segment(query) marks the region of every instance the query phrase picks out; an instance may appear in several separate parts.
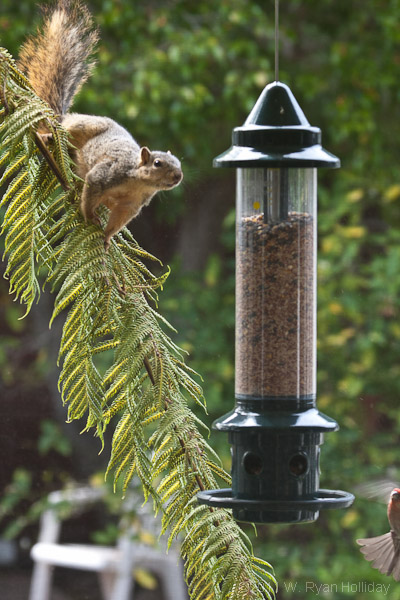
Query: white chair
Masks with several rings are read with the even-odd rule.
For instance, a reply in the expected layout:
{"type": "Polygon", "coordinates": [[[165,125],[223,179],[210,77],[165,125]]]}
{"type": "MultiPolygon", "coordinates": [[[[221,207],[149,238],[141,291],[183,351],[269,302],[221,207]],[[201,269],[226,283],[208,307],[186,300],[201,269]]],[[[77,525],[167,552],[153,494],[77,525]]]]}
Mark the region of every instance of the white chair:
{"type": "Polygon", "coordinates": [[[50,600],[53,570],[55,566],[98,572],[104,600],[131,600],[134,596],[134,583],[133,572],[135,568],[143,568],[158,576],[161,582],[165,600],[187,600],[187,592],[184,580],[182,563],[176,551],[170,550],[168,554],[132,540],[132,531],[128,530],[122,533],[115,547],[75,544],[59,544],[59,539],[62,523],[57,512],[57,505],[66,501],[80,508],[86,507],[102,498],[104,494],[102,490],[87,487],[54,492],[49,495],[49,508],[42,514],[38,542],[31,548],[31,556],[34,563],[29,600],[50,600]]]}

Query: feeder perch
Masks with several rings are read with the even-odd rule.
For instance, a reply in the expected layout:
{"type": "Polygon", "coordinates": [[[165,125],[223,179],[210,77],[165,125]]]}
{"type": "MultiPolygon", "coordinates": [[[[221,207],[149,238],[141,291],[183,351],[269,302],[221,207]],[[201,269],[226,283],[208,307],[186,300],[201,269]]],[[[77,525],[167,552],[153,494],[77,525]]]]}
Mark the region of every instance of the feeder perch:
{"type": "Polygon", "coordinates": [[[212,424],[215,429],[227,432],[232,454],[232,489],[204,491],[198,494],[199,501],[208,505],[232,508],[234,518],[241,521],[293,523],[317,520],[320,509],[348,507],[355,497],[347,492],[319,489],[319,455],[324,433],[337,430],[337,422],[316,410],[316,227],[317,167],[338,168],[340,160],[321,147],[321,130],[310,125],[288,86],[276,81],[265,88],[243,126],[233,129],[233,146],[214,160],[214,167],[232,167],[237,169],[236,262],[236,328],[235,409],[212,424]]]}

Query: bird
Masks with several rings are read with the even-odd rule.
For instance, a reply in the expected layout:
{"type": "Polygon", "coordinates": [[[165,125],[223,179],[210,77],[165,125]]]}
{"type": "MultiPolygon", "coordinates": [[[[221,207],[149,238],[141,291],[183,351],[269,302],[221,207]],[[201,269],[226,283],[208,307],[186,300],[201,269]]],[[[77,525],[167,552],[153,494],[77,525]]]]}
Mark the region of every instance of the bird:
{"type": "Polygon", "coordinates": [[[390,531],[382,535],[374,537],[361,539],[356,539],[357,543],[361,546],[360,551],[364,554],[365,559],[372,562],[372,567],[378,569],[381,573],[390,576],[391,574],[396,581],[400,581],[400,488],[395,487],[390,494],[387,511],[388,520],[390,525],[390,531]]]}

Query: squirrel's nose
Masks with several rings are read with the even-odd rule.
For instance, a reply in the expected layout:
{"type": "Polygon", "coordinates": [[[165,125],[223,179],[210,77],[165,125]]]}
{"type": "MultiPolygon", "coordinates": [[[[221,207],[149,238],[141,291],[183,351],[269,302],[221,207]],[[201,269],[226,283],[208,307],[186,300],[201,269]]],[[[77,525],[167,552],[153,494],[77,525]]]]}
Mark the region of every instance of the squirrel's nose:
{"type": "Polygon", "coordinates": [[[182,172],[175,174],[173,180],[175,184],[176,182],[176,184],[180,182],[183,178],[183,176],[182,172]]]}

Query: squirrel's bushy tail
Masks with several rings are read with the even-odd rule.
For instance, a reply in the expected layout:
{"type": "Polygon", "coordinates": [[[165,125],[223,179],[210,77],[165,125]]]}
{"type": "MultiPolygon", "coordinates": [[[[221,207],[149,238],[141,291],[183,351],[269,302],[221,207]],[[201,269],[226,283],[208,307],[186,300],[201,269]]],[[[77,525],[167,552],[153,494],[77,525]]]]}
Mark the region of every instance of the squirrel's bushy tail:
{"type": "Polygon", "coordinates": [[[21,49],[19,60],[19,66],[26,75],[38,96],[47,102],[61,118],[68,111],[75,95],[91,73],[94,65],[91,55],[98,40],[98,34],[89,11],[79,0],[58,0],[54,7],[44,9],[45,17],[43,26],[25,42],[21,49]]]}

